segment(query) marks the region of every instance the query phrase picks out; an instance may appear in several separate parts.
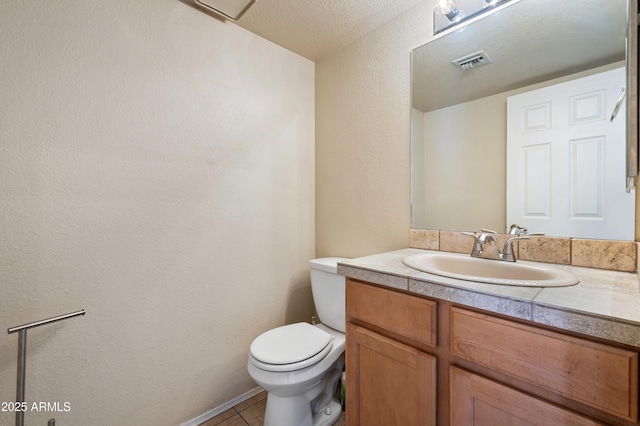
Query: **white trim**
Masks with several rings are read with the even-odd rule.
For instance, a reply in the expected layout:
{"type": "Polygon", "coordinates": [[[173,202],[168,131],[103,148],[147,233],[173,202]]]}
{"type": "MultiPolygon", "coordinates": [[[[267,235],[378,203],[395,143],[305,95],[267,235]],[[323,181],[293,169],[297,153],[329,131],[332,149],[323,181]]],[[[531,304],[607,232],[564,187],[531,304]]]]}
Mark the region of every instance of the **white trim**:
{"type": "Polygon", "coordinates": [[[180,426],[197,426],[211,419],[221,413],[233,407],[238,404],[247,400],[263,391],[262,387],[257,387],[225,403],[202,414],[186,422],[181,424],[180,426]]]}

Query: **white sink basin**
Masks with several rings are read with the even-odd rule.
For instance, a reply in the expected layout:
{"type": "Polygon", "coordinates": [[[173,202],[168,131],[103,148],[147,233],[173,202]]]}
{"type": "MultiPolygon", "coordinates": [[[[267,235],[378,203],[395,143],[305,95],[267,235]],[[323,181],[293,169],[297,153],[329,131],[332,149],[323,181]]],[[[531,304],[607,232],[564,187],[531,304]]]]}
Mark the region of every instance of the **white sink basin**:
{"type": "Polygon", "coordinates": [[[534,264],[530,262],[510,262],[473,258],[468,255],[449,253],[425,253],[406,257],[403,261],[406,266],[425,272],[446,277],[470,281],[494,284],[518,286],[549,287],[568,286],[576,284],[580,281],[569,272],[551,267],[534,264]]]}

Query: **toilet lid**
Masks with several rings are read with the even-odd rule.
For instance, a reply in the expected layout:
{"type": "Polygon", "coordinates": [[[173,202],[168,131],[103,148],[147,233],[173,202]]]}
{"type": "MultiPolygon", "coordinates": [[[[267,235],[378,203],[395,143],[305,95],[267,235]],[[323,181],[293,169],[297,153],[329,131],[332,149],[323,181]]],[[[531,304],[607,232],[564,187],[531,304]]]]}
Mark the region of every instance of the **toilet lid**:
{"type": "MultiPolygon", "coordinates": [[[[332,336],[326,332],[305,322],[301,322],[276,328],[263,333],[254,340],[250,347],[250,352],[254,359],[261,363],[275,366],[293,364],[314,358],[322,353],[322,357],[313,361],[317,362],[324,357],[332,345],[332,336]]],[[[304,362],[308,365],[312,364],[304,362]]]]}

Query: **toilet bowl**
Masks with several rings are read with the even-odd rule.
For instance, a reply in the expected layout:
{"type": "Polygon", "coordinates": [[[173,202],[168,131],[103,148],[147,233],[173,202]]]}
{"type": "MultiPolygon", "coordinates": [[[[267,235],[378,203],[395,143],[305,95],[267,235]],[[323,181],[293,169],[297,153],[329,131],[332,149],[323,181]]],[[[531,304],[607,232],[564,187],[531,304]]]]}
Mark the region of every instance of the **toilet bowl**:
{"type": "Polygon", "coordinates": [[[323,258],[310,261],[313,297],[321,324],[312,325],[304,322],[287,325],[267,331],[254,339],[250,348],[247,368],[250,375],[268,394],[264,422],[264,426],[328,426],[334,424],[341,416],[341,404],[334,395],[344,367],[345,329],[345,294],[344,277],[337,275],[337,262],[344,258],[323,258]]]}

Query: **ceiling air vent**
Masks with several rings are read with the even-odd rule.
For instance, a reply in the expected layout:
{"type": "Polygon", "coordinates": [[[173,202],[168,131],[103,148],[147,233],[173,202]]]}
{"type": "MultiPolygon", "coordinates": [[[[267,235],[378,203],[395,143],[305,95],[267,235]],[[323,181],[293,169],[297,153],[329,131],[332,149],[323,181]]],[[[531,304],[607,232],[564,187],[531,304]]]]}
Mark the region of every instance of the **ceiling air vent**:
{"type": "Polygon", "coordinates": [[[488,64],[492,62],[491,58],[483,51],[479,51],[463,57],[452,61],[455,64],[461,69],[466,70],[476,67],[488,64]]]}

